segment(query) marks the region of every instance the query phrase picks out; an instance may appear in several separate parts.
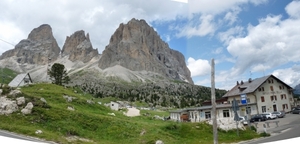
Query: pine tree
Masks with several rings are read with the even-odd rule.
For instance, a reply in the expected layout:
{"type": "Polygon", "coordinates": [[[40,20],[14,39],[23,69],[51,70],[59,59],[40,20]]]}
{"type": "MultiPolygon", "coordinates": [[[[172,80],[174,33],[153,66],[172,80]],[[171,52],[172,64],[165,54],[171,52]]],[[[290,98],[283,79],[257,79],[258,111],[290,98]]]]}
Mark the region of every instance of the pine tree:
{"type": "Polygon", "coordinates": [[[48,76],[49,74],[51,81],[52,79],[52,83],[59,85],[62,85],[63,83],[67,84],[70,80],[69,75],[68,77],[67,73],[65,69],[65,66],[62,64],[56,63],[55,62],[49,71],[48,69],[48,76]]]}

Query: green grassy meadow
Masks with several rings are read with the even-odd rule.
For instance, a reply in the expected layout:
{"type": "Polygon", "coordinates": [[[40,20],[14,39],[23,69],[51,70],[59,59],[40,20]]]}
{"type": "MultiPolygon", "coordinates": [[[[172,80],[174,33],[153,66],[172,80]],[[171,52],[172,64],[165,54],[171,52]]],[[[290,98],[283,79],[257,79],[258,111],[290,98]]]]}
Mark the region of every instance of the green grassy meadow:
{"type": "MultiPolygon", "coordinates": [[[[19,111],[9,115],[0,115],[0,129],[6,130],[43,139],[60,143],[88,143],[111,144],[154,144],[156,140],[161,140],[166,144],[209,144],[213,143],[213,133],[212,126],[205,123],[181,123],[170,121],[157,120],[153,118],[154,115],[167,116],[169,112],[161,111],[141,110],[141,116],[133,117],[128,117],[123,115],[123,111],[112,111],[102,103],[110,101],[106,99],[97,99],[88,94],[84,94],[77,90],[70,88],[66,88],[51,84],[35,84],[33,85],[25,86],[20,89],[23,92],[15,97],[7,96],[13,99],[24,96],[27,102],[32,102],[34,107],[31,115],[24,115],[19,111]],[[75,136],[86,139],[86,140],[69,141],[66,139],[75,136]],[[68,102],[63,97],[64,95],[71,96],[76,98],[72,102],[68,102]],[[35,134],[35,130],[42,130],[43,134],[35,134]],[[87,103],[87,100],[94,100],[94,104],[87,103]],[[66,109],[72,106],[75,110],[73,111],[66,109]],[[41,102],[41,98],[45,99],[47,103],[41,102]],[[116,116],[112,116],[107,113],[115,113],[116,116]],[[98,104],[101,100],[102,105],[98,104]]],[[[236,136],[236,130],[227,131],[219,130],[218,134],[219,138],[219,143],[229,143],[252,139],[259,137],[259,134],[251,130],[240,131],[240,136],[236,136]]],[[[24,103],[23,107],[27,106],[24,103]]]]}
{"type": "Polygon", "coordinates": [[[13,78],[14,80],[14,77],[18,75],[18,73],[14,71],[7,68],[0,68],[0,83],[8,84],[13,78]]]}

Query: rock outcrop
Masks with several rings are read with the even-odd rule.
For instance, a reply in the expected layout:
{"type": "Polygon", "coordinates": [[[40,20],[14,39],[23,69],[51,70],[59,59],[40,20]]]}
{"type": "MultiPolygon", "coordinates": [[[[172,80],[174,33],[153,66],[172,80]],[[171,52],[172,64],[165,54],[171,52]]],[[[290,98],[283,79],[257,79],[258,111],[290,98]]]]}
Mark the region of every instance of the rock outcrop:
{"type": "Polygon", "coordinates": [[[27,114],[31,114],[33,106],[34,105],[30,102],[28,103],[27,103],[26,107],[21,110],[22,113],[26,115],[27,114]]]}
{"type": "Polygon", "coordinates": [[[94,57],[98,55],[98,53],[97,49],[93,49],[92,45],[89,38],[89,34],[88,33],[85,37],[85,32],[82,30],[76,32],[70,36],[67,36],[65,43],[62,50],[62,56],[70,55],[69,56],[69,60],[73,61],[73,62],[77,60],[83,61],[84,63],[89,61],[94,57]]]}
{"type": "Polygon", "coordinates": [[[33,29],[30,34],[29,34],[27,39],[22,40],[16,45],[14,49],[6,51],[0,56],[0,60],[14,56],[18,57],[17,58],[17,62],[23,64],[23,63],[34,64],[44,65],[48,63],[48,59],[50,58],[52,60],[56,60],[59,55],[60,51],[60,49],[52,33],[52,28],[47,24],[43,24],[37,28],[33,29]]]}
{"type": "Polygon", "coordinates": [[[0,97],[0,115],[6,114],[10,114],[17,111],[18,110],[18,106],[15,100],[11,100],[5,97],[0,97]]]}
{"type": "Polygon", "coordinates": [[[136,71],[149,71],[158,73],[168,78],[173,79],[182,80],[193,84],[192,78],[191,80],[190,72],[185,63],[184,56],[179,52],[175,50],[170,49],[167,43],[161,40],[160,36],[155,32],[153,28],[148,25],[145,20],[139,20],[133,19],[126,24],[120,24],[119,27],[111,37],[109,45],[108,44],[103,52],[98,66],[102,69],[105,69],[116,65],[120,65],[131,70],[136,71]]]}

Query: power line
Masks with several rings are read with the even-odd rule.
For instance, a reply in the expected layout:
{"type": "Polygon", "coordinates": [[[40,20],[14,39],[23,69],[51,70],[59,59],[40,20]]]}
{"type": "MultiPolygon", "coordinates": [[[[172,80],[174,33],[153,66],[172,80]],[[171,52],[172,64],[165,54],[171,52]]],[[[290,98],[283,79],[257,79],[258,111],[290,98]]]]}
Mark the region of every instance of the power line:
{"type": "Polygon", "coordinates": [[[13,46],[15,46],[15,44],[13,44],[0,38],[0,40],[4,42],[13,46]]]}

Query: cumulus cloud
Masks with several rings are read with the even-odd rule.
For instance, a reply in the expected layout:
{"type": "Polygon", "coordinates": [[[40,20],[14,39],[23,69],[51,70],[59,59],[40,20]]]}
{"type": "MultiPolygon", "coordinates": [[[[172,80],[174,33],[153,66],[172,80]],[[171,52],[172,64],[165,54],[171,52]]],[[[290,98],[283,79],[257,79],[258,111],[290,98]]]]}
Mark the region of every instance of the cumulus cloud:
{"type": "Polygon", "coordinates": [[[284,82],[292,87],[294,87],[298,84],[300,83],[300,75],[299,71],[300,69],[300,65],[295,65],[290,68],[284,69],[279,69],[275,70],[272,74],[283,81],[284,82]]]}
{"type": "Polygon", "coordinates": [[[214,20],[212,15],[202,15],[199,19],[200,23],[198,25],[198,21],[190,21],[190,23],[186,26],[182,28],[180,28],[180,32],[177,35],[177,37],[183,37],[185,36],[189,38],[193,36],[204,36],[209,34],[213,34],[215,32],[216,28],[216,27],[213,21],[214,20]]]}
{"type": "Polygon", "coordinates": [[[289,15],[293,18],[300,18],[300,1],[292,1],[291,3],[287,5],[285,9],[289,15]]]}
{"type": "MultiPolygon", "coordinates": [[[[19,32],[13,33],[11,37],[4,35],[4,30],[0,30],[1,38],[8,41],[17,43],[28,35],[32,29],[37,27],[44,23],[51,25],[54,36],[58,42],[59,46],[62,47],[66,37],[79,30],[84,30],[85,32],[90,34],[90,38],[94,47],[98,49],[100,53],[104,50],[105,46],[109,43],[109,39],[120,23],[127,23],[131,18],[145,19],[148,23],[172,21],[180,19],[188,19],[188,24],[185,23],[186,27],[178,30],[178,35],[185,37],[198,36],[203,36],[213,34],[216,29],[216,26],[214,20],[216,15],[230,11],[225,18],[231,23],[235,21],[237,13],[240,13],[237,10],[241,5],[249,3],[257,4],[264,3],[266,0],[241,0],[243,1],[227,0],[222,1],[216,0],[178,0],[174,1],[170,0],[153,0],[145,2],[140,0],[89,0],[89,2],[84,3],[80,0],[50,0],[52,1],[26,0],[22,1],[16,0],[2,0],[0,3],[1,7],[0,12],[0,24],[8,23],[9,31],[19,30],[19,32]],[[200,22],[190,23],[191,18],[200,22]]],[[[6,44],[1,44],[1,49],[0,54],[4,51],[13,48],[6,44]]]]}
{"type": "MultiPolygon", "coordinates": [[[[231,38],[227,48],[228,52],[237,60],[235,67],[237,71],[237,74],[241,74],[248,69],[252,71],[265,70],[278,66],[282,65],[288,62],[299,62],[300,48],[300,19],[295,17],[291,18],[284,19],[279,15],[275,16],[269,15],[267,17],[259,20],[259,24],[255,26],[249,25],[247,29],[247,35],[244,37],[237,37],[231,38]]],[[[285,9],[289,9],[290,5],[285,9]]]]}
{"type": "MultiPolygon", "coordinates": [[[[79,30],[84,30],[85,32],[90,34],[90,38],[94,47],[99,49],[100,54],[104,49],[106,45],[108,45],[110,37],[114,32],[120,23],[127,23],[131,18],[144,19],[149,23],[156,21],[167,21],[174,20],[179,16],[187,15],[188,7],[186,3],[182,3],[166,0],[163,1],[159,0],[153,0],[145,2],[138,0],[121,0],[123,1],[115,0],[90,0],[84,3],[80,0],[53,0],[45,2],[46,1],[32,0],[28,1],[8,0],[2,0],[0,3],[1,7],[0,12],[0,23],[1,27],[0,32],[0,38],[13,43],[13,42],[17,44],[20,40],[25,39],[32,29],[44,24],[49,24],[52,28],[54,36],[58,42],[59,46],[62,47],[66,37],[79,30]],[[5,28],[1,26],[5,24],[5,28]]],[[[2,42],[1,43],[0,54],[5,51],[14,48],[2,42]]]]}
{"type": "Polygon", "coordinates": [[[191,76],[193,77],[197,76],[201,76],[206,75],[210,73],[211,65],[210,67],[209,61],[200,59],[196,60],[194,58],[190,57],[189,57],[187,62],[187,66],[191,72],[191,76]]]}
{"type": "Polygon", "coordinates": [[[236,26],[232,28],[231,28],[224,32],[219,32],[218,35],[219,39],[226,45],[228,45],[231,40],[237,37],[239,37],[243,35],[244,28],[240,26],[236,26]]]}

